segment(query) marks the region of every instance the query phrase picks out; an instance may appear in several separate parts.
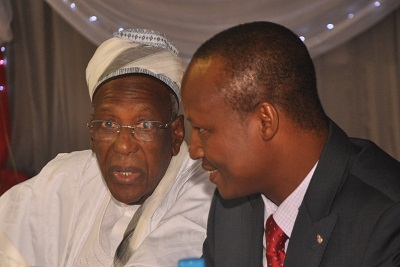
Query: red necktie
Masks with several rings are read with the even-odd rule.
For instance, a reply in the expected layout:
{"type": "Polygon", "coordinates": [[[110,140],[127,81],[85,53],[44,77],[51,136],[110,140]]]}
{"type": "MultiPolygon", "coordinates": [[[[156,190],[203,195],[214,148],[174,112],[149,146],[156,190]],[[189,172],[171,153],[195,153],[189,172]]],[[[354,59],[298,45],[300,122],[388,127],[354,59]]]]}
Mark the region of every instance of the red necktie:
{"type": "Polygon", "coordinates": [[[267,219],[266,225],[266,229],[265,233],[266,239],[266,255],[268,266],[275,267],[279,267],[283,266],[285,258],[285,243],[288,237],[283,231],[276,223],[271,214],[271,216],[267,219]]]}

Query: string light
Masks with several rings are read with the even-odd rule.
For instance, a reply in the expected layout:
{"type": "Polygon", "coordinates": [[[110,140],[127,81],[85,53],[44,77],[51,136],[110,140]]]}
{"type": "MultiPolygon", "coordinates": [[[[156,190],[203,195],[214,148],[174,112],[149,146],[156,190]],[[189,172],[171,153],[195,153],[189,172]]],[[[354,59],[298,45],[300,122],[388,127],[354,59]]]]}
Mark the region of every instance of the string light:
{"type": "MultiPolygon", "coordinates": [[[[0,77],[0,80],[4,82],[5,82],[4,78],[5,73],[4,72],[5,70],[6,60],[3,54],[0,54],[0,76],[1,74],[3,78],[0,77]]],[[[5,91],[6,87],[6,84],[4,83],[2,84],[0,84],[0,92],[7,92],[5,91]]],[[[1,51],[0,53],[4,53],[6,49],[5,48],[3,45],[0,49],[1,51]]]]}
{"type": "MultiPolygon", "coordinates": [[[[347,14],[347,19],[353,19],[356,15],[355,13],[351,12],[347,14]]],[[[330,23],[326,25],[326,28],[329,30],[333,30],[335,26],[333,23],[330,23]]],[[[373,4],[374,7],[377,8],[381,6],[381,2],[379,1],[374,1],[373,4]]],[[[306,39],[307,38],[303,35],[299,36],[299,38],[304,42],[306,39]]],[[[371,4],[372,6],[372,3],[371,4]]]]}
{"type": "Polygon", "coordinates": [[[0,49],[0,50],[2,54],[2,56],[0,60],[0,66],[4,66],[4,68],[7,64],[7,61],[5,57],[4,53],[6,49],[3,45],[0,49]]]}
{"type": "MultiPolygon", "coordinates": [[[[79,7],[79,2],[78,4],[70,0],[63,0],[63,2],[73,10],[77,10],[79,7]]],[[[90,15],[86,14],[88,15],[88,21],[91,22],[97,22],[99,25],[104,26],[108,26],[106,25],[101,25],[101,21],[97,16],[92,14],[90,15]]],[[[122,27],[118,27],[118,32],[122,31],[125,29],[122,27]]],[[[110,34],[113,34],[115,31],[115,29],[110,29],[110,34]]],[[[84,11],[82,12],[88,11],[84,8],[81,8],[80,12],[84,11]]]]}

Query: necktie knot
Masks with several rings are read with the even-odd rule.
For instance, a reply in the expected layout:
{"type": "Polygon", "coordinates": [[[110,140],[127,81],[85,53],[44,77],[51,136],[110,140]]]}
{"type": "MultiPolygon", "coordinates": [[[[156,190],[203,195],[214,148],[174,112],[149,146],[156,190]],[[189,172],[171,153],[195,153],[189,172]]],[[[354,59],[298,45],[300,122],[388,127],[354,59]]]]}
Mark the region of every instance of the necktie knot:
{"type": "Polygon", "coordinates": [[[283,231],[277,224],[272,215],[267,219],[265,235],[266,239],[266,254],[268,266],[276,267],[283,266],[285,258],[285,243],[288,237],[283,231]]]}

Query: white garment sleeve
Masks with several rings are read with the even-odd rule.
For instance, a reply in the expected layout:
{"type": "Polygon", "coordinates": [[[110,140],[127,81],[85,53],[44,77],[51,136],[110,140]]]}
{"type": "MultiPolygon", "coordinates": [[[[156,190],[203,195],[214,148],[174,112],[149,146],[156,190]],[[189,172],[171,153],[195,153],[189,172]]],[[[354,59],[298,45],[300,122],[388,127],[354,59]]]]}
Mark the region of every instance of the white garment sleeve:
{"type": "Polygon", "coordinates": [[[28,267],[28,266],[22,256],[16,248],[10,243],[8,239],[4,234],[0,232],[0,267],[28,267]]]}
{"type": "MultiPolygon", "coordinates": [[[[30,212],[32,197],[32,190],[34,182],[32,179],[24,182],[10,189],[1,196],[0,201],[0,234],[4,234],[4,238],[7,238],[7,242],[21,253],[23,251],[24,258],[29,262],[34,262],[34,251],[30,229],[30,212]]],[[[5,253],[3,250],[5,247],[0,246],[1,253],[5,253]]]]}
{"type": "Polygon", "coordinates": [[[0,229],[10,242],[21,254],[29,266],[39,266],[43,267],[66,266],[65,262],[71,255],[75,255],[80,244],[85,237],[87,229],[98,209],[99,203],[106,191],[105,187],[98,173],[99,171],[91,151],[83,151],[67,154],[61,154],[47,164],[37,176],[13,187],[0,197],[0,229]]]}

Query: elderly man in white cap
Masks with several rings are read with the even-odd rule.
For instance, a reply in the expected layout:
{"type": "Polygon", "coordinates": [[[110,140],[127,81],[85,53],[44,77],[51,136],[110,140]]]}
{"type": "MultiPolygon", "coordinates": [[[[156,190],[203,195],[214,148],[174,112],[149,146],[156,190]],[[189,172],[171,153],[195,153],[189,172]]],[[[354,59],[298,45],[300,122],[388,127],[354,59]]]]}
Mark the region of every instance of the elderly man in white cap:
{"type": "Polygon", "coordinates": [[[87,67],[87,81],[93,106],[93,113],[88,124],[91,140],[91,150],[59,155],[45,166],[39,175],[11,189],[0,198],[0,229],[30,266],[175,266],[180,258],[201,257],[209,206],[214,187],[208,180],[208,174],[202,170],[201,163],[190,159],[187,146],[184,141],[184,127],[183,116],[178,114],[180,98],[180,85],[183,72],[177,49],[165,35],[154,31],[140,29],[122,31],[100,45],[87,67]]]}

